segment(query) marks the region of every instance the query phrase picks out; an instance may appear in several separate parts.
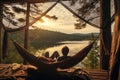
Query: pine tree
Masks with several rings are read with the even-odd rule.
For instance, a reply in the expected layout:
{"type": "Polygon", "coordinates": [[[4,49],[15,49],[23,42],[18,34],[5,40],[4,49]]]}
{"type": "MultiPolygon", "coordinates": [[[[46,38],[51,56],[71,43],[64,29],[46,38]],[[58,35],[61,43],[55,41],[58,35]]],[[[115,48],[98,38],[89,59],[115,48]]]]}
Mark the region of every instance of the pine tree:
{"type": "MultiPolygon", "coordinates": [[[[98,68],[100,66],[100,62],[99,53],[98,41],[97,40],[94,44],[93,48],[91,50],[85,59],[84,61],[83,59],[82,65],[83,63],[84,67],[89,68],[93,68],[91,69],[98,68]]],[[[94,34],[91,34],[91,37],[90,44],[95,38],[94,34]]]]}

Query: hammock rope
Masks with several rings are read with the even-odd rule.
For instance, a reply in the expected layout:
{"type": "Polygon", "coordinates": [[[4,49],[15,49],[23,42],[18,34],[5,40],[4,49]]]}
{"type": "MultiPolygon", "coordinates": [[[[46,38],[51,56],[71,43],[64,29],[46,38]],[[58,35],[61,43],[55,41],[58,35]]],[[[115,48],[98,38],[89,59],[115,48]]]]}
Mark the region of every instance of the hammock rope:
{"type": "Polygon", "coordinates": [[[60,0],[59,0],[50,7],[42,14],[29,24],[31,26],[32,25],[37,21],[47,14],[51,9],[54,9],[52,8],[58,4],[59,1],[60,3],[60,0]]]}
{"type": "Polygon", "coordinates": [[[59,3],[65,7],[67,9],[73,14],[77,17],[84,21],[85,22],[89,24],[94,27],[99,28],[100,28],[100,27],[86,20],[80,16],[67,6],[63,3],[60,1],[59,3]]]}
{"type": "MultiPolygon", "coordinates": [[[[67,9],[74,15],[85,22],[92,26],[96,28],[102,29],[106,29],[108,27],[105,27],[103,28],[90,22],[88,21],[90,20],[86,20],[76,13],[71,9],[63,3],[60,1],[59,3],[65,7],[67,9]]],[[[115,14],[113,14],[111,18],[111,24],[114,20],[114,18],[115,14]]],[[[109,24],[107,23],[105,26],[107,26],[109,24]]],[[[98,16],[97,15],[97,17],[98,17],[98,16]]]]}

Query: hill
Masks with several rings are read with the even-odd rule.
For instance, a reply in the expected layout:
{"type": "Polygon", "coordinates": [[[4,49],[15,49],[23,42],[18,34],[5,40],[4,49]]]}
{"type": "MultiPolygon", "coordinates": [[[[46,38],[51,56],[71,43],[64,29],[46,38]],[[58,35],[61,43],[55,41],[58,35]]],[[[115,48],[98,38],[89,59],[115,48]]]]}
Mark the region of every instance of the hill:
{"type": "MultiPolygon", "coordinates": [[[[28,47],[29,51],[33,52],[32,53],[36,52],[36,50],[41,49],[43,49],[57,45],[63,44],[64,43],[60,43],[58,42],[65,41],[78,41],[86,39],[89,39],[90,38],[90,34],[66,34],[58,32],[45,30],[41,29],[35,29],[33,30],[29,30],[28,47]]],[[[9,51],[8,57],[3,61],[6,63],[10,63],[15,62],[19,63],[23,62],[23,60],[18,53],[16,49],[12,43],[10,39],[9,41],[9,49],[8,53],[9,51]]],[[[10,33],[9,38],[13,38],[12,39],[17,41],[17,42],[23,46],[24,42],[24,31],[19,31],[21,32],[14,33],[10,33]]]]}
{"type": "Polygon", "coordinates": [[[79,41],[85,39],[87,39],[91,36],[87,35],[79,34],[80,35],[76,34],[78,35],[74,34],[67,34],[58,32],[45,30],[41,29],[37,29],[33,30],[30,30],[29,32],[29,36],[30,44],[36,48],[36,49],[49,47],[54,45],[58,45],[61,44],[57,42],[66,41],[79,41]]]}
{"type": "MultiPolygon", "coordinates": [[[[29,30],[29,39],[28,37],[29,42],[29,46],[31,46],[35,49],[42,49],[53,46],[58,45],[62,44],[58,42],[65,41],[77,41],[90,39],[90,34],[67,34],[59,32],[46,30],[42,29],[31,29],[33,30],[29,30]]],[[[23,43],[24,39],[24,32],[18,32],[20,33],[13,34],[11,35],[12,39],[14,39],[18,41],[16,42],[23,43]]]]}

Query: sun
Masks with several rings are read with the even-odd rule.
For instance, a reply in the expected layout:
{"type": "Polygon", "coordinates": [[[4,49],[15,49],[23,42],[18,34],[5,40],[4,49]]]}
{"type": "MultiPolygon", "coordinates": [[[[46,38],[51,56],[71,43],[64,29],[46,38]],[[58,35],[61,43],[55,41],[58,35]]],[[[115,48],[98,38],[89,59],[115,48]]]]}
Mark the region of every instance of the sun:
{"type": "Polygon", "coordinates": [[[42,18],[43,22],[39,22],[42,24],[49,25],[50,23],[49,19],[45,17],[42,18]]]}
{"type": "Polygon", "coordinates": [[[40,27],[47,26],[51,26],[52,25],[52,21],[49,19],[45,17],[42,17],[42,20],[36,22],[35,25],[39,28],[40,27]]]}

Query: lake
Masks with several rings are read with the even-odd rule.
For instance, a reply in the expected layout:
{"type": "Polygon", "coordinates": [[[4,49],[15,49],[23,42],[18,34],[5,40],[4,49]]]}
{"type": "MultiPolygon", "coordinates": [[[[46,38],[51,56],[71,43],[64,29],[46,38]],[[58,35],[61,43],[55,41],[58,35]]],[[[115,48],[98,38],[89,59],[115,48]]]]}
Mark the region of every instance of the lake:
{"type": "Polygon", "coordinates": [[[88,40],[86,41],[68,41],[58,42],[60,43],[64,43],[62,45],[50,47],[44,50],[38,50],[36,53],[36,55],[41,55],[41,53],[44,53],[48,51],[50,55],[52,55],[54,51],[58,51],[61,56],[62,54],[61,53],[61,49],[65,46],[69,47],[69,54],[67,55],[71,56],[75,54],[90,43],[89,42],[88,40]]]}
{"type": "MultiPolygon", "coordinates": [[[[61,55],[61,50],[64,46],[68,46],[69,48],[69,54],[67,55],[71,56],[74,55],[78,52],[89,44],[89,43],[88,39],[87,41],[64,41],[59,43],[64,43],[64,44],[57,46],[50,47],[44,50],[38,50],[36,53],[37,56],[40,56],[42,52],[43,53],[44,53],[48,51],[50,55],[52,55],[54,51],[58,51],[61,56],[62,54],[61,55]]],[[[80,63],[76,66],[82,66],[80,63]]]]}

